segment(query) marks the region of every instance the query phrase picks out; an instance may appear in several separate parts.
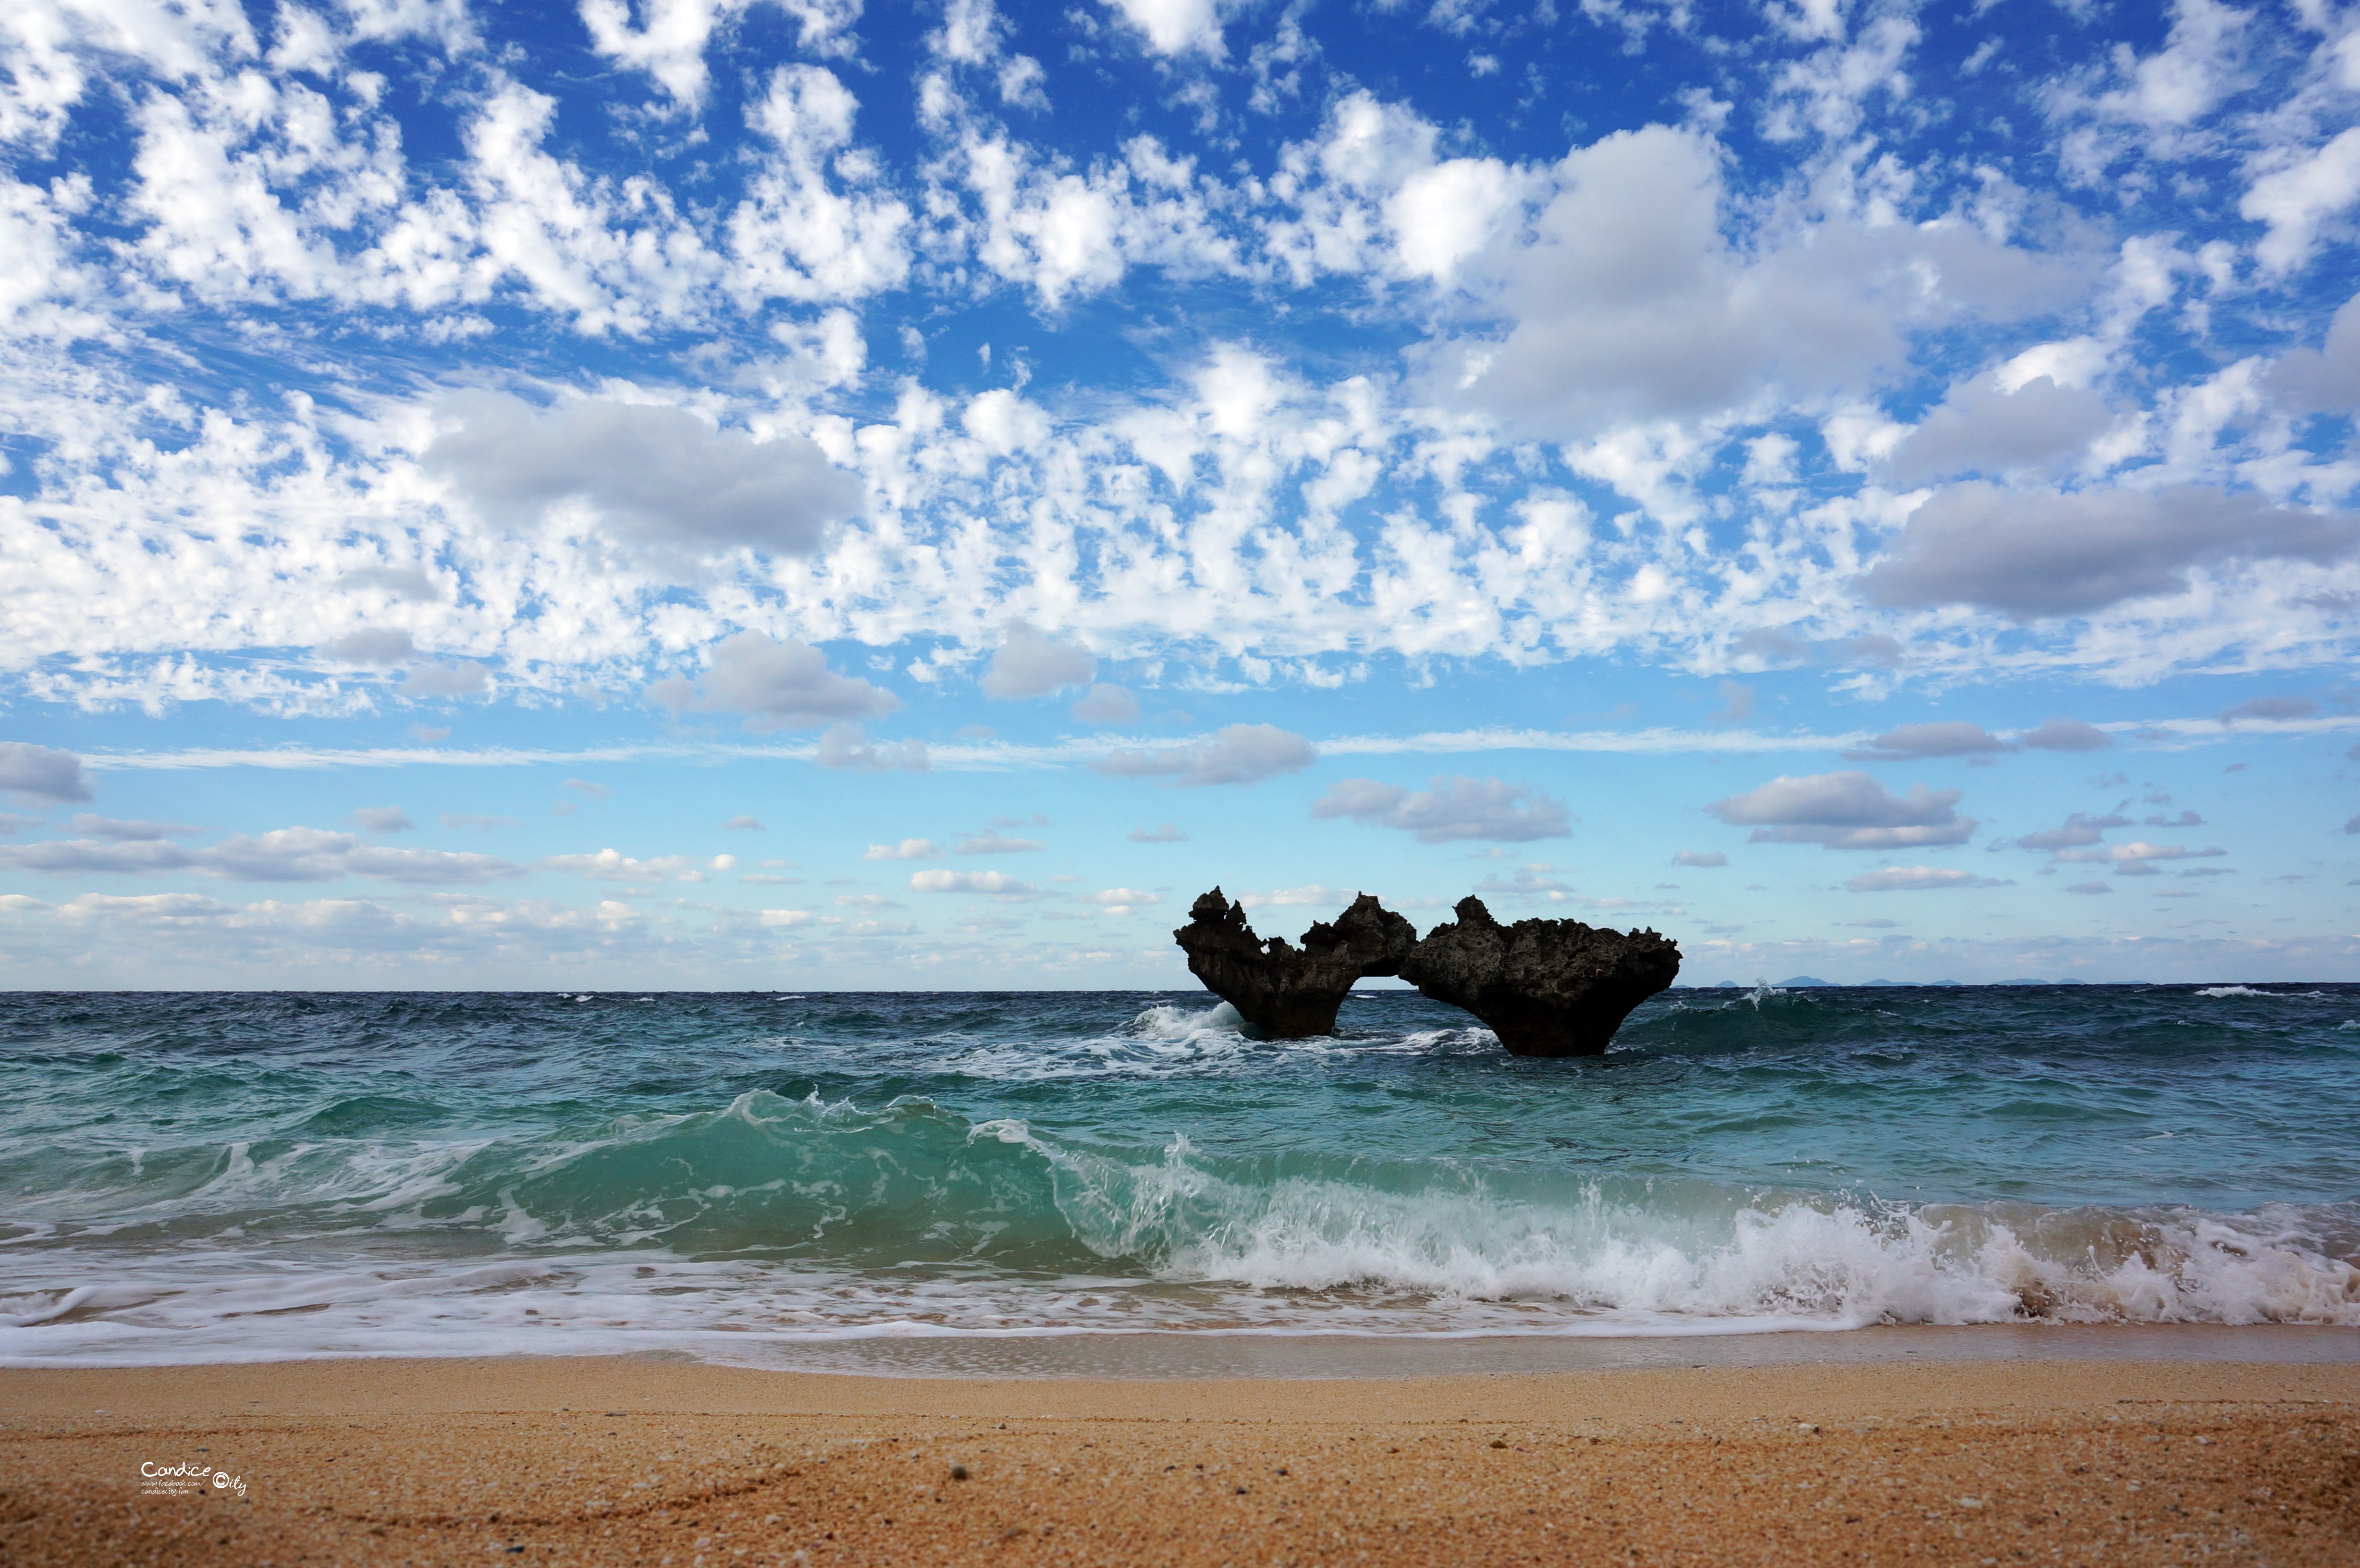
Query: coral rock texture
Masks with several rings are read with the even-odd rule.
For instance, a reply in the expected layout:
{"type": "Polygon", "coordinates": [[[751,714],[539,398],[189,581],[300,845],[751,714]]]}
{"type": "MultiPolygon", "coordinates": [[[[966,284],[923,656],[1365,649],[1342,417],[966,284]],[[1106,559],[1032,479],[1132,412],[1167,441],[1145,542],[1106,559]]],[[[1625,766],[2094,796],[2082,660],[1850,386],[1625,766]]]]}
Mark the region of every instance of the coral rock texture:
{"type": "Polygon", "coordinates": [[[1679,971],[1677,944],[1650,930],[1625,933],[1570,920],[1524,920],[1505,928],[1497,923],[1480,900],[1470,896],[1456,905],[1457,922],[1438,925],[1411,952],[1396,971],[1427,996],[1465,1008],[1494,1031],[1511,1054],[1550,1058],[1603,1053],[1622,1021],[1641,1002],[1668,987],[1679,971]]]}
{"type": "Polygon", "coordinates": [[[1194,975],[1264,1035],[1273,1038],[1305,1038],[1333,1033],[1339,1003],[1358,978],[1396,975],[1417,940],[1415,929],[1404,917],[1383,909],[1375,898],[1362,893],[1334,923],[1314,923],[1298,951],[1281,937],[1260,941],[1248,923],[1243,907],[1228,900],[1218,887],[1195,900],[1189,924],[1174,931],[1194,975]]]}

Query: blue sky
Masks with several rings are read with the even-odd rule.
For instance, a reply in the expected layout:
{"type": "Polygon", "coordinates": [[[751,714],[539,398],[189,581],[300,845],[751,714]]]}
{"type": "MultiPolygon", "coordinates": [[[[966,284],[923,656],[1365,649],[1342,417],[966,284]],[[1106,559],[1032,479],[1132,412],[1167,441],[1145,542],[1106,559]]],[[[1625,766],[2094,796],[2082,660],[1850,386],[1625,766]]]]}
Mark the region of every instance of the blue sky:
{"type": "Polygon", "coordinates": [[[1216,881],[1289,936],[1366,888],[1427,926],[1471,891],[1495,910],[1665,930],[1699,984],[1808,973],[1842,980],[2360,978],[2359,621],[2360,9],[2326,5],[1861,4],[1222,5],[1217,0],[1084,0],[1062,8],[821,0],[333,0],[317,5],[22,0],[0,21],[0,963],[11,985],[839,987],[1185,985],[1169,931],[1216,881]]]}

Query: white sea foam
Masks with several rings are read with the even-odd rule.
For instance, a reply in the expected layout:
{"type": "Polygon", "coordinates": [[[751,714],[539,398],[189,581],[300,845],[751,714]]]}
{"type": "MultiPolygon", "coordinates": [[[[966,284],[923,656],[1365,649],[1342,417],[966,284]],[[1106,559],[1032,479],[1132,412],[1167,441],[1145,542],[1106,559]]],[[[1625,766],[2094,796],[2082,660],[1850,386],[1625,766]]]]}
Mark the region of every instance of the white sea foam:
{"type": "MultiPolygon", "coordinates": [[[[1204,1174],[1181,1139],[1118,1203],[1101,1194],[1098,1244],[1159,1255],[1153,1269],[1050,1279],[852,1270],[744,1259],[695,1259],[649,1247],[467,1260],[304,1263],[285,1256],[16,1253],[27,1269],[0,1297],[0,1365],[265,1360],[297,1356],[615,1352],[670,1347],[724,1360],[774,1359],[798,1345],[879,1338],[1167,1332],[1403,1335],[1687,1334],[2022,1322],[2360,1324],[2360,1269],[2323,1250],[2320,1215],[2289,1208],[2236,1216],[1882,1207],[1808,1200],[1647,1209],[1595,1197],[1567,1210],[1504,1200],[1472,1183],[1456,1192],[1386,1194],[1353,1183],[1301,1181],[1250,1192],[1204,1174]]],[[[975,1138],[1041,1146],[1021,1121],[978,1125],[975,1138]]],[[[1094,1158],[1065,1153],[1061,1168],[1087,1179],[1094,1158]]]]}
{"type": "Polygon", "coordinates": [[[2267,996],[2272,994],[2239,985],[2199,988],[2193,995],[2207,998],[2248,997],[2267,996]]]}

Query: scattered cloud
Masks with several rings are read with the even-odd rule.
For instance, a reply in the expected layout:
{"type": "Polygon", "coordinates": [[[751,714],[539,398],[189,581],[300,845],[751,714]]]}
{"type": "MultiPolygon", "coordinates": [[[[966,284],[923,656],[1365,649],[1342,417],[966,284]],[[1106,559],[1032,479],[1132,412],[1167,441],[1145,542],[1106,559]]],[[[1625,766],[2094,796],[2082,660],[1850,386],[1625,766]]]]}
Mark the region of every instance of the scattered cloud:
{"type": "Polygon", "coordinates": [[[2081,720],[2051,716],[2036,729],[2016,736],[2017,744],[2030,749],[2061,752],[2085,752],[2105,749],[2114,745],[2113,738],[2104,731],[2081,720]]]}
{"type": "Polygon", "coordinates": [[[913,737],[896,742],[872,744],[867,740],[863,727],[854,723],[834,724],[822,735],[814,761],[824,768],[858,771],[904,770],[923,773],[931,770],[931,755],[923,742],[913,737]]]}
{"type": "Polygon", "coordinates": [[[1340,889],[1317,884],[1269,892],[1250,891],[1238,894],[1235,900],[1248,909],[1269,907],[1346,908],[1358,895],[1357,890],[1340,889]]]}
{"type": "Polygon", "coordinates": [[[444,812],[441,814],[440,820],[442,826],[451,829],[469,828],[482,830],[515,828],[522,825],[518,819],[501,815],[481,814],[466,814],[444,812]]]}
{"type": "Polygon", "coordinates": [[[723,822],[721,826],[724,831],[766,831],[763,823],[752,815],[740,814],[723,822]]]}
{"type": "Polygon", "coordinates": [[[2183,485],[2157,490],[2015,491],[1976,480],[1937,491],[1914,512],[1889,551],[1858,581],[1870,603],[1901,609],[1966,604],[2023,621],[2093,613],[2125,601],[2186,592],[2191,568],[2217,561],[2288,559],[2323,562],[2345,558],[2360,546],[2360,521],[2346,514],[2322,514],[2271,504],[2256,495],[2183,485]]]}
{"type": "Polygon", "coordinates": [[[1754,827],[1750,842],[1815,844],[1830,849],[1866,850],[1924,847],[1965,843],[1978,824],[1975,819],[1961,817],[1953,809],[1962,791],[1956,789],[1931,790],[1914,783],[1907,796],[1896,796],[1864,772],[1852,770],[1802,777],[1782,776],[1752,791],[1717,800],[1705,809],[1726,823],[1754,827]]]}
{"type": "Polygon", "coordinates": [[[1965,756],[1983,757],[2016,749],[2016,744],[1988,734],[1979,725],[1961,721],[1945,721],[1900,726],[1878,735],[1869,747],[1844,751],[1844,757],[1852,760],[1898,761],[1965,756]]]}
{"type": "MultiPolygon", "coordinates": [[[[86,812],[74,814],[71,824],[76,833],[90,838],[118,842],[157,841],[199,833],[202,829],[191,824],[137,820],[119,820],[86,812]]],[[[16,820],[29,826],[38,819],[25,818],[16,820]]]]}
{"type": "Polygon", "coordinates": [[[408,630],[395,628],[366,628],[350,632],[319,646],[315,651],[324,659],[337,662],[371,666],[409,664],[421,656],[408,630]]]}
{"type": "Polygon", "coordinates": [[[2131,820],[2117,813],[2096,816],[2078,812],[2070,814],[2062,827],[2022,836],[2014,841],[2019,847],[2045,853],[2051,853],[2072,847],[2099,844],[2106,831],[2129,825],[2131,820]]]}
{"type": "Polygon", "coordinates": [[[91,801],[93,790],[82,757],[73,753],[26,742],[0,742],[0,792],[23,803],[47,806],[91,801]]]}
{"type": "Polygon", "coordinates": [[[1045,843],[1034,839],[1005,836],[996,832],[973,834],[960,841],[956,846],[955,853],[965,855],[999,855],[1043,851],[1046,847],[1045,843]]]}
{"type": "Polygon", "coordinates": [[[1032,885],[997,871],[960,872],[943,869],[930,869],[914,873],[908,883],[912,890],[923,892],[983,894],[1004,898],[1034,896],[1038,890],[1032,885]]]}
{"type": "Polygon", "coordinates": [[[402,808],[390,806],[357,808],[349,814],[349,820],[366,833],[387,834],[413,830],[415,825],[402,808]]]}
{"type": "Polygon", "coordinates": [[[491,521],[533,522],[562,502],[584,508],[598,533],[616,542],[697,556],[743,550],[791,557],[811,555],[825,542],[828,524],[859,512],[862,497],[858,479],[834,466],[813,441],[792,433],[759,441],[748,432],[716,429],[683,408],[585,397],[539,412],[519,398],[497,393],[462,393],[446,399],[440,412],[447,427],[425,452],[424,463],[491,521]]]}
{"type": "Polygon", "coordinates": [[[2311,717],[2319,712],[2317,703],[2308,699],[2282,697],[2260,697],[2235,704],[2224,710],[2219,717],[2224,727],[2244,720],[2278,722],[2311,717]]]}
{"type": "Polygon", "coordinates": [[[1318,759],[1317,751],[1306,738],[1267,724],[1228,725],[1206,739],[1194,744],[1149,751],[1118,750],[1090,764],[1095,770],[1113,777],[1165,777],[1181,786],[1250,784],[1302,769],[1318,759]]]}
{"type": "Polygon", "coordinates": [[[400,690],[404,696],[427,699],[488,695],[491,676],[486,667],[471,660],[450,664],[422,664],[412,666],[405,674],[400,690]]]}
{"type": "Polygon", "coordinates": [[[2226,855],[2225,849],[2216,846],[2200,849],[2137,841],[2100,848],[2063,848],[2056,852],[2054,859],[2062,864],[2112,864],[2116,875],[2132,877],[2157,875],[2153,861],[2176,861],[2193,858],[2215,858],[2226,855]]]}
{"type": "Polygon", "coordinates": [[[896,844],[869,844],[862,858],[871,861],[939,858],[944,853],[940,846],[925,837],[904,838],[896,844]]]}
{"type": "Polygon", "coordinates": [[[355,876],[422,887],[470,886],[520,877],[525,868],[490,855],[368,845],[351,834],[300,827],[234,836],[213,846],[193,849],[167,840],[86,838],[0,847],[0,867],[57,875],[194,873],[226,880],[254,882],[322,882],[355,876]]]}
{"type": "Polygon", "coordinates": [[[1135,721],[1141,714],[1140,703],[1133,693],[1122,687],[1102,683],[1092,686],[1087,693],[1069,709],[1071,716],[1082,722],[1096,724],[1121,724],[1135,721]]]}
{"type": "Polygon", "coordinates": [[[1164,822],[1154,829],[1134,828],[1127,835],[1130,842],[1141,844],[1166,844],[1188,842],[1188,835],[1176,830],[1173,823],[1164,822]]]}
{"type": "Polygon", "coordinates": [[[548,856],[537,863],[544,868],[578,875],[593,880],[651,884],[666,882],[704,882],[707,872],[725,872],[736,868],[735,857],[724,854],[704,861],[680,855],[635,859],[609,847],[590,855],[576,854],[548,856]]]}
{"type": "Polygon", "coordinates": [[[1681,851],[1673,857],[1673,865],[1686,867],[1707,868],[1722,867],[1728,865],[1726,853],[1716,851],[1710,852],[1681,851]]]}
{"type": "MultiPolygon", "coordinates": [[[[1002,700],[1035,698],[1091,681],[1098,663],[1087,651],[1058,644],[1024,619],[1012,619],[1004,627],[1002,644],[994,654],[979,684],[988,697],[1002,700]]],[[[1092,717],[1077,712],[1098,695],[1096,690],[1078,705],[1076,717],[1092,717]]],[[[1120,688],[1104,688],[1107,691],[1119,692],[1120,688]]]]}
{"type": "Polygon", "coordinates": [[[1311,807],[1314,818],[1344,818],[1411,832],[1420,843],[1437,844],[1476,841],[1515,843],[1570,835],[1568,808],[1532,786],[1510,786],[1499,779],[1436,776],[1429,790],[1416,791],[1364,779],[1350,779],[1338,782],[1311,807]]]}
{"type": "Polygon", "coordinates": [[[2092,881],[2064,885],[2060,890],[2069,894],[2088,896],[2111,894],[2114,889],[2111,884],[2099,881],[2092,881]]]}
{"type": "Polygon", "coordinates": [[[1976,876],[1961,870],[1920,866],[1882,868],[1849,878],[1844,885],[1852,893],[1981,888],[2014,885],[2006,880],[1976,876]]]}

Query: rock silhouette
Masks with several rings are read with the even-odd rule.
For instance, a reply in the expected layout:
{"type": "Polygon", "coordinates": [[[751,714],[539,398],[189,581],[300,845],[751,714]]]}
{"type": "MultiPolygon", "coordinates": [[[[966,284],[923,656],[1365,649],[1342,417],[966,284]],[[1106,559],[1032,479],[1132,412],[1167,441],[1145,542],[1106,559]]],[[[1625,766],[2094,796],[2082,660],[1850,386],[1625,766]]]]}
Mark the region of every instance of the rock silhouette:
{"type": "Polygon", "coordinates": [[[1332,1034],[1339,1004],[1360,977],[1399,975],[1429,997],[1463,1007],[1492,1029],[1511,1054],[1553,1057],[1601,1054],[1630,1011],[1673,983],[1680,968],[1677,944],[1650,930],[1626,933],[1568,920],[1524,920],[1502,928],[1476,897],[1459,901],[1456,922],[1437,926],[1421,942],[1408,921],[1362,893],[1334,923],[1314,923],[1297,950],[1282,938],[1258,939],[1240,906],[1216,887],[1194,901],[1188,924],[1174,931],[1195,975],[1262,1034],[1275,1039],[1332,1034]]]}
{"type": "Polygon", "coordinates": [[[1398,973],[1430,997],[1464,1007],[1494,1031],[1512,1055],[1551,1057],[1601,1054],[1631,1010],[1671,984],[1679,971],[1677,944],[1650,930],[1625,933],[1570,920],[1524,920],[1502,928],[1480,899],[1470,896],[1456,906],[1457,920],[1430,931],[1401,964],[1398,973]]]}
{"type": "Polygon", "coordinates": [[[1293,1039],[1332,1034],[1339,1002],[1360,977],[1395,975],[1416,941],[1415,928],[1402,916],[1383,909],[1375,898],[1361,894],[1335,922],[1314,923],[1297,950],[1282,938],[1257,939],[1241,906],[1229,901],[1218,887],[1194,901],[1189,924],[1174,931],[1195,975],[1267,1037],[1293,1039]]]}

